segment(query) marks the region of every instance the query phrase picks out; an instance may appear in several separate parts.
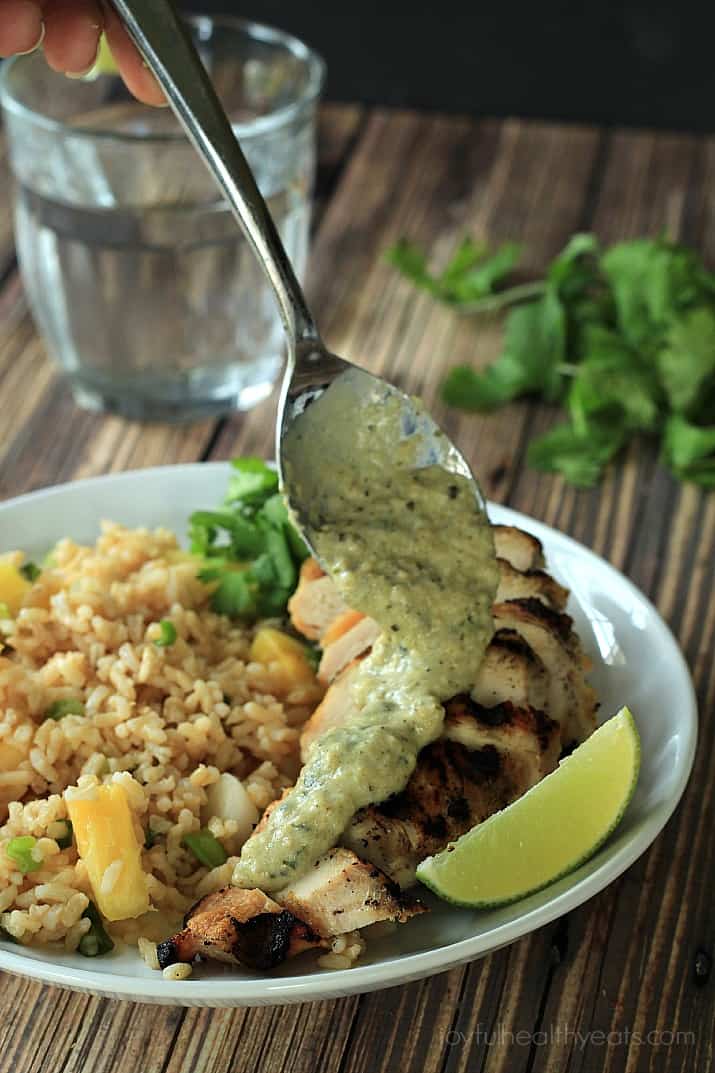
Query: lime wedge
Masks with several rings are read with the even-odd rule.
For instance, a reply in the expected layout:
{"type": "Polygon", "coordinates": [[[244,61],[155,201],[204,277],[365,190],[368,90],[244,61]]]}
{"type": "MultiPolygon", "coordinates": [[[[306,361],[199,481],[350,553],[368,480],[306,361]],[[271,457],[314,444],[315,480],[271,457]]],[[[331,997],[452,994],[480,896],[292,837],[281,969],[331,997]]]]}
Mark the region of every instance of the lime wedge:
{"type": "Polygon", "coordinates": [[[482,909],[506,904],[538,890],[571,871],[593,855],[618,824],[632,796],[638,777],[640,754],[639,735],[631,712],[626,707],[601,726],[550,774],[506,808],[485,820],[437,855],[424,860],[417,869],[417,878],[448,902],[482,909]]]}
{"type": "Polygon", "coordinates": [[[85,81],[92,81],[101,75],[109,75],[118,73],[118,68],[104,33],[100,35],[99,47],[96,60],[93,66],[83,77],[85,81]]]}

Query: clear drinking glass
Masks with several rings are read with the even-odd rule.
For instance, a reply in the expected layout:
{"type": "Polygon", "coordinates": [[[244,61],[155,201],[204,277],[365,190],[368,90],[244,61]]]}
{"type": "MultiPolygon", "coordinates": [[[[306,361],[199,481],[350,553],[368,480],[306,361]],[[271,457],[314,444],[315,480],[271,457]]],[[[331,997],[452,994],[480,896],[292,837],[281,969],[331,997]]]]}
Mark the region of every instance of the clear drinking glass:
{"type": "MultiPolygon", "coordinates": [[[[48,70],[40,55],[18,57],[2,67],[0,90],[17,190],[15,219],[18,254],[30,306],[50,350],[69,375],[78,404],[138,419],[185,420],[251,406],[269,393],[283,358],[283,337],[275,302],[252,251],[169,109],[150,109],[132,100],[117,77],[103,74],[91,81],[69,80],[48,70]]],[[[300,278],[307,258],[311,194],[315,165],[315,114],[324,75],[323,61],[296,38],[267,27],[232,18],[195,17],[189,20],[204,63],[210,72],[300,278]]]]}

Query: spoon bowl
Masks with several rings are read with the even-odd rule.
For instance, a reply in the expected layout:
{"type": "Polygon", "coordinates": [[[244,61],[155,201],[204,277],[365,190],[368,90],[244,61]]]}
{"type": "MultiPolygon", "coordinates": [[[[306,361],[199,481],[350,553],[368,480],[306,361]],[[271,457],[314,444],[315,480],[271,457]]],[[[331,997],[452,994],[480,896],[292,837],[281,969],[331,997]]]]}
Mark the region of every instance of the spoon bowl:
{"type": "MultiPolygon", "coordinates": [[[[477,501],[484,508],[481,492],[464,457],[419,403],[387,381],[326,351],[316,348],[309,358],[304,357],[285,372],[277,432],[277,456],[283,489],[291,514],[314,553],[314,534],[322,525],[339,523],[326,505],[339,501],[340,488],[351,468],[363,474],[374,468],[376,449],[375,415],[388,408],[394,428],[394,453],[404,447],[410,466],[417,468],[436,466],[470,481],[477,501]]],[[[377,466],[374,479],[379,483],[380,473],[377,466]]]]}

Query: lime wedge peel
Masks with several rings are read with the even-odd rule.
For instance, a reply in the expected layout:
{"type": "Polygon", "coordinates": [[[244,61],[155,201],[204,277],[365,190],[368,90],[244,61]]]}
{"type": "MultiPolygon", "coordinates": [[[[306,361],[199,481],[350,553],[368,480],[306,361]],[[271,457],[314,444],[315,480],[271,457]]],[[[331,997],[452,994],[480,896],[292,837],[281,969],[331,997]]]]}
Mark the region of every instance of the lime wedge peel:
{"type": "Polygon", "coordinates": [[[490,908],[511,903],[537,891],[576,869],[594,854],[617,827],[635,790],[640,764],[640,741],[633,715],[625,706],[560,763],[559,767],[506,808],[488,818],[443,851],[418,865],[417,878],[447,902],[473,908],[490,908]]]}

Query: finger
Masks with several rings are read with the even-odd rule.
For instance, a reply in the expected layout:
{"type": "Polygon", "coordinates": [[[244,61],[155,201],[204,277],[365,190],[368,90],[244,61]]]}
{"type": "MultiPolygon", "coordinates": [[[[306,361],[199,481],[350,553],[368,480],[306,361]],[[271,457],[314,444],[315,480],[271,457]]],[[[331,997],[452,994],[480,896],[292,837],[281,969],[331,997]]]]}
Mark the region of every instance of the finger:
{"type": "Polygon", "coordinates": [[[30,52],[41,43],[44,30],[40,4],[31,0],[0,0],[0,57],[6,57],[14,54],[30,52]]]}
{"type": "Polygon", "coordinates": [[[165,105],[166,101],[163,92],[142,59],[135,46],[114,11],[105,9],[105,32],[110,49],[126,85],[132,94],[142,102],[151,105],[165,105]]]}
{"type": "Polygon", "coordinates": [[[73,74],[85,74],[96,61],[103,19],[98,6],[93,0],[54,0],[46,5],[44,18],[45,24],[44,52],[49,65],[56,71],[73,74]]]}

